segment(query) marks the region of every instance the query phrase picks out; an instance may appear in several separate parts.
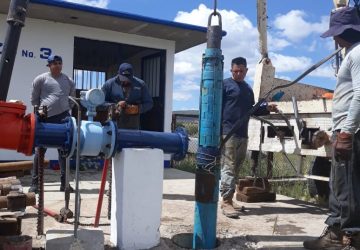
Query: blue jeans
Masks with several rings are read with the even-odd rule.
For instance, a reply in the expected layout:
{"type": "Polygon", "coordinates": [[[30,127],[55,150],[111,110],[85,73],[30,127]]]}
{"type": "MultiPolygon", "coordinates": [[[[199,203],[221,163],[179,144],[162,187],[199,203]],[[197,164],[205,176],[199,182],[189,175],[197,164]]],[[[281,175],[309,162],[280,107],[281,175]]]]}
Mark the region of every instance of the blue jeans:
{"type": "MultiPolygon", "coordinates": [[[[325,223],[330,226],[338,227],[343,231],[355,232],[360,232],[360,130],[354,135],[353,142],[353,146],[351,160],[349,161],[336,161],[333,151],[330,181],[329,183],[330,187],[329,206],[330,214],[325,223]]],[[[332,139],[335,139],[336,134],[335,132],[332,139]]]]}
{"type": "Polygon", "coordinates": [[[241,164],[244,162],[246,155],[248,139],[246,138],[240,138],[233,136],[225,143],[222,151],[221,160],[221,176],[220,193],[223,198],[227,198],[232,197],[235,191],[236,185],[241,164]]]}
{"type": "MultiPolygon", "coordinates": [[[[61,185],[65,187],[66,169],[66,158],[61,156],[59,149],[58,151],[58,158],[60,169],[60,177],[61,185]]],[[[32,177],[32,185],[37,185],[38,183],[38,171],[37,164],[39,156],[39,153],[37,148],[36,148],[33,162],[32,177]]],[[[69,111],[68,113],[67,111],[60,114],[47,118],[46,118],[44,122],[49,123],[61,123],[62,120],[70,116],[69,111]]],[[[46,148],[45,151],[46,153],[46,148]]]]}

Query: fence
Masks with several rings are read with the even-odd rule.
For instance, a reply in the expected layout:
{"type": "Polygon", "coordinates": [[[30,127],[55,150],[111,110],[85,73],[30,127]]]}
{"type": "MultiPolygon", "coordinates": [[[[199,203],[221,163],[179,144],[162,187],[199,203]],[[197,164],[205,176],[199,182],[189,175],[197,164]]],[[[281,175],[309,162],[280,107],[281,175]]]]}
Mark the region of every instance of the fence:
{"type": "MultiPolygon", "coordinates": [[[[257,168],[254,170],[254,160],[256,153],[248,151],[246,158],[240,169],[239,177],[243,177],[256,175],[258,177],[268,177],[273,184],[272,189],[276,192],[296,198],[301,198],[305,200],[310,200],[311,196],[307,187],[308,183],[302,175],[309,173],[315,157],[310,156],[287,155],[280,152],[273,153],[271,152],[257,152],[258,156],[257,168]],[[300,164],[302,167],[300,173],[296,172],[300,164]]],[[[195,154],[197,149],[198,135],[198,127],[199,123],[197,114],[173,114],[172,125],[173,130],[177,127],[181,126],[187,129],[190,138],[188,154],[182,161],[177,162],[173,162],[173,167],[182,170],[194,173],[196,168],[196,163],[195,154]]]]}

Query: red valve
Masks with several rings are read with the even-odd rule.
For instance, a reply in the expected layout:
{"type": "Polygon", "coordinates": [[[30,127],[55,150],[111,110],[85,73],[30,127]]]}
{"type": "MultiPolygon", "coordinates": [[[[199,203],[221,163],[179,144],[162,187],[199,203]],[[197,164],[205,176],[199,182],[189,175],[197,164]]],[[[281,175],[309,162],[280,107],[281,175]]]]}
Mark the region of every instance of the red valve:
{"type": "Polygon", "coordinates": [[[34,141],[35,125],[35,115],[31,114],[25,115],[26,106],[22,104],[18,103],[13,103],[0,101],[0,149],[16,150],[27,155],[31,155],[33,150],[34,141]]]}

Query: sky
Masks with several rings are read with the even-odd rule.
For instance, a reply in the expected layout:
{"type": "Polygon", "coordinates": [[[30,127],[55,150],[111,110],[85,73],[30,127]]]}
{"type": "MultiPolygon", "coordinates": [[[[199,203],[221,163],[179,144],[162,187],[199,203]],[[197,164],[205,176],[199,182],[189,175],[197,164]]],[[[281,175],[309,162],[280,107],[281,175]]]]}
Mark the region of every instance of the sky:
{"type": "MultiPolygon", "coordinates": [[[[268,11],[268,46],[269,56],[275,68],[276,77],[289,80],[293,80],[311,66],[334,51],[334,41],[330,38],[323,39],[319,36],[328,29],[329,14],[333,7],[333,0],[303,0],[299,1],[287,0],[267,0],[268,11]]],[[[232,58],[240,56],[247,58],[249,71],[245,80],[252,86],[255,72],[255,66],[261,58],[258,48],[258,35],[256,19],[256,0],[218,0],[217,6],[222,18],[223,29],[228,33],[222,40],[222,50],[224,57],[224,78],[230,77],[230,63],[232,58]]],[[[206,0],[116,0],[64,0],[71,2],[156,18],[202,26],[206,26],[209,15],[213,10],[214,1],[206,0]]],[[[201,71],[201,58],[206,46],[203,44],[179,53],[175,55],[173,90],[173,110],[181,110],[198,109],[201,71]]],[[[335,88],[334,61],[329,61],[300,82],[331,89],[335,88]]]]}

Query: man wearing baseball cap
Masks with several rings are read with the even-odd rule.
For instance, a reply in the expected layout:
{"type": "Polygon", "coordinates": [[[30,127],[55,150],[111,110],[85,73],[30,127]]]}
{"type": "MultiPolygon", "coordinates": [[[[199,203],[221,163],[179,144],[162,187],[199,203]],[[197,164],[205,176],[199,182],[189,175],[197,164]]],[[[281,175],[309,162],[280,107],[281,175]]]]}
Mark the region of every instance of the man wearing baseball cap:
{"type": "Polygon", "coordinates": [[[132,129],[140,129],[140,114],[147,112],[153,107],[153,100],[149,93],[144,81],[134,76],[132,64],[127,63],[123,63],[119,66],[118,75],[106,81],[102,87],[102,89],[105,94],[105,102],[114,104],[116,106],[117,118],[117,124],[119,128],[132,129]]]}
{"type": "MultiPolygon", "coordinates": [[[[36,77],[32,83],[31,100],[32,105],[40,107],[45,106],[47,107],[47,116],[42,118],[45,123],[61,123],[62,120],[70,116],[69,111],[71,108],[68,96],[75,96],[75,84],[69,77],[62,72],[62,57],[58,55],[50,55],[47,60],[47,67],[49,67],[49,72],[44,73],[36,77]]],[[[38,150],[36,148],[34,159],[32,178],[32,184],[28,192],[38,192],[38,174],[37,163],[39,155],[38,150]]],[[[59,151],[59,157],[58,157],[61,174],[60,179],[61,182],[60,191],[65,191],[66,161],[59,151]]],[[[70,186],[70,191],[74,191],[70,186]]]]}
{"type": "Polygon", "coordinates": [[[334,93],[332,109],[333,130],[332,143],[332,162],[330,180],[330,187],[329,206],[330,214],[325,222],[327,226],[322,235],[318,239],[304,241],[304,247],[307,249],[336,249],[351,250],[360,249],[360,129],[360,23],[359,10],[355,7],[344,7],[337,10],[331,14],[329,30],[322,34],[322,37],[333,37],[339,46],[346,49],[346,54],[341,64],[337,77],[337,81],[334,93]]]}

